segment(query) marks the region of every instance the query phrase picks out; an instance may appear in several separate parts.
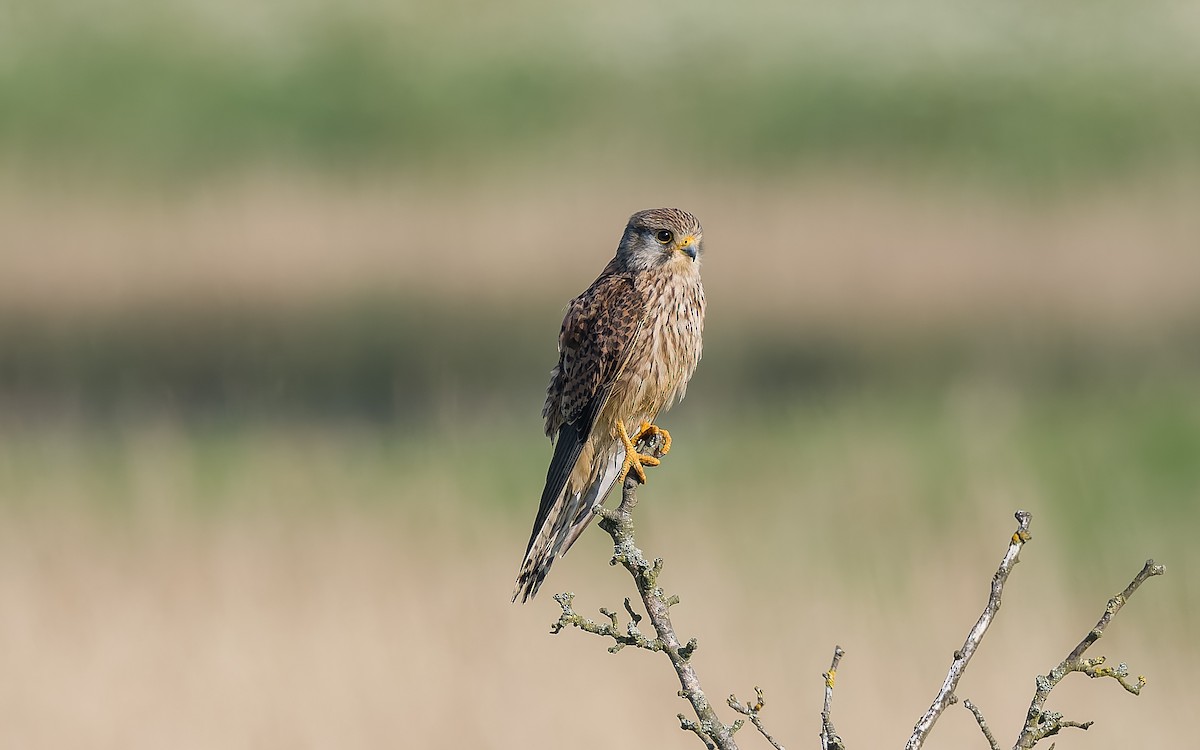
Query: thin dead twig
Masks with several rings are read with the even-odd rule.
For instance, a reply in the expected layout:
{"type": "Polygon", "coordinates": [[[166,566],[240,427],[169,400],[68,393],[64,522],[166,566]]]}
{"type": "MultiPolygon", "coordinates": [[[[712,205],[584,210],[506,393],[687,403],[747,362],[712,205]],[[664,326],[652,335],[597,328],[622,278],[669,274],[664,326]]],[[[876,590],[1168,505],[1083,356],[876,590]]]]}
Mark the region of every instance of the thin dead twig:
{"type": "Polygon", "coordinates": [[[999,746],[984,717],[980,709],[968,699],[963,702],[964,706],[973,714],[985,738],[989,744],[990,750],[1000,750],[999,746]]]}
{"type": "Polygon", "coordinates": [[[846,653],[840,646],[836,646],[829,670],[823,674],[825,686],[823,708],[821,714],[822,727],[820,737],[822,750],[846,750],[846,746],[834,727],[831,717],[831,707],[837,672],[842,658],[846,653]]]}
{"type": "Polygon", "coordinates": [[[771,745],[776,750],[784,750],[783,746],[766,730],[760,718],[760,714],[765,705],[764,693],[760,687],[755,686],[756,702],[752,704],[748,702],[741,704],[733,693],[728,697],[727,702],[731,709],[749,718],[751,722],[760,733],[771,745]]]}
{"type": "Polygon", "coordinates": [[[1013,568],[1019,561],[1019,553],[1024,544],[1032,538],[1029,529],[1032,515],[1028,512],[1019,510],[1014,514],[1019,526],[1011,538],[1009,546],[992,580],[988,602],[975,625],[969,632],[962,648],[955,651],[953,660],[942,686],[930,707],[917,723],[906,745],[904,750],[917,750],[921,747],[937,720],[947,707],[958,701],[954,691],[1001,605],[1001,600],[1005,584],[1013,568]]]}

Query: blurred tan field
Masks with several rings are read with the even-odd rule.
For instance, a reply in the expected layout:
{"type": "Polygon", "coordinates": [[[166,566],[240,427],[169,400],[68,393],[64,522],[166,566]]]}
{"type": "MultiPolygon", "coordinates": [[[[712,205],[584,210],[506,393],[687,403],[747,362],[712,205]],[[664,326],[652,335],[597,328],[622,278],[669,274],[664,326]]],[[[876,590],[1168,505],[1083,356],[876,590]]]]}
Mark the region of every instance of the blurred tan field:
{"type": "MultiPolygon", "coordinates": [[[[527,520],[496,512],[476,488],[487,480],[454,470],[419,440],[356,430],[256,429],[225,440],[150,423],[128,434],[69,438],[35,430],[5,450],[4,495],[8,500],[0,543],[0,667],[5,675],[3,743],[15,747],[367,747],[395,743],[407,747],[691,746],[671,717],[682,708],[664,658],[642,652],[605,653],[600,639],[574,632],[548,636],[557,607],[546,594],[522,608],[506,600],[527,520]]],[[[770,726],[796,745],[815,735],[822,672],[835,642],[849,651],[838,682],[836,717],[844,737],[864,747],[897,745],[932,697],[951,655],[985,601],[988,582],[1013,526],[1009,506],[1035,508],[1035,535],[1011,580],[1003,610],[958,693],[984,707],[996,732],[1013,735],[1032,691],[1032,677],[1059,661],[1099,616],[1105,600],[1133,575],[1147,551],[1165,550],[1170,575],[1146,584],[1095,649],[1148,676],[1145,694],[1135,699],[1112,684],[1067,680],[1052,707],[1098,723],[1087,736],[1061,738],[1065,747],[1180,746],[1180,718],[1195,699],[1188,666],[1196,620],[1195,557],[1188,529],[1131,534],[1124,518],[1098,529],[1071,563],[1064,518],[1041,505],[1041,494],[1008,472],[982,438],[964,435],[974,459],[961,468],[970,480],[950,523],[924,514],[908,447],[890,438],[812,443],[803,472],[763,460],[749,482],[739,482],[702,455],[693,431],[644,491],[640,542],[669,561],[664,582],[684,598],[674,614],[681,633],[701,639],[696,663],[713,698],[767,689],[770,726]]],[[[594,531],[557,567],[547,588],[574,590],[582,612],[616,604],[628,591],[623,574],[608,567],[603,535],[594,531]]],[[[979,740],[968,713],[955,707],[940,722],[930,747],[970,747],[979,740]]],[[[478,433],[442,442],[454,457],[476,456],[478,433]]],[[[532,482],[539,468],[531,461],[517,471],[532,482]]]]}
{"type": "MultiPolygon", "coordinates": [[[[632,211],[669,204],[691,209],[705,224],[706,353],[684,403],[662,418],[676,445],[641,493],[639,543],[667,560],[662,582],[683,601],[673,612],[681,635],[700,639],[695,662],[712,700],[766,689],[768,726],[792,749],[816,742],[823,679],[835,643],[846,648],[833,709],[850,748],[901,747],[980,611],[1020,507],[1034,513],[1033,531],[996,621],[957,692],[981,706],[1004,747],[1023,720],[1036,677],[1062,660],[1149,556],[1164,563],[1092,650],[1148,678],[1140,698],[1107,681],[1065,680],[1048,706],[1095,727],[1056,738],[1058,748],[1192,747],[1200,596],[1200,54],[1200,17],[1183,3],[1014,5],[926,0],[917,3],[628,5],[338,2],[272,3],[16,0],[0,19],[0,748],[696,748],[674,716],[685,709],[666,659],[572,632],[550,636],[557,591],[574,591],[576,610],[593,615],[632,592],[599,531],[589,528],[531,605],[508,602],[551,452],[539,415],[564,307],[603,267],[632,211]]],[[[941,718],[927,748],[985,747],[969,713],[956,705],[941,718]]]]}
{"type": "Polygon", "coordinates": [[[1047,199],[949,188],[945,185],[853,174],[729,181],[699,174],[683,175],[672,187],[631,190],[612,176],[481,179],[446,186],[402,180],[338,183],[297,176],[263,176],[161,195],[5,189],[0,209],[8,244],[0,297],[6,310],[35,317],[109,314],[158,308],[220,306],[266,310],[296,308],[373,293],[414,297],[435,309],[463,298],[490,307],[529,309],[562,304],[589,281],[619,235],[621,218],[654,201],[690,206],[709,223],[708,287],[720,310],[740,324],[898,330],[950,328],[1001,320],[1126,336],[1189,323],[1200,308],[1200,219],[1194,209],[1200,190],[1192,181],[1147,181],[1047,199]]]}

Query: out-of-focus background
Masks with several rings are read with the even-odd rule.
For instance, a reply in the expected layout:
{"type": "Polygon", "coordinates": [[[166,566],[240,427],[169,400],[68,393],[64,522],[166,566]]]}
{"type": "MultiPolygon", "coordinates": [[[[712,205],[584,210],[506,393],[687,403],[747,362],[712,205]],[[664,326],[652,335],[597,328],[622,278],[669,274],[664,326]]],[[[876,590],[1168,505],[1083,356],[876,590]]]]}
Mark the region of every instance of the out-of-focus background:
{"type": "MultiPolygon", "coordinates": [[[[1061,748],[1184,747],[1191,736],[1200,607],[1200,210],[1200,13],[1192,3],[741,3],[443,3],[10,0],[0,13],[0,704],[2,748],[694,747],[672,717],[684,709],[665,659],[629,650],[610,657],[596,637],[547,635],[557,591],[574,590],[580,611],[616,606],[630,590],[598,531],[588,531],[531,605],[507,602],[551,451],[538,418],[563,307],[608,261],[628,214],[656,204],[688,207],[704,221],[709,315],[704,359],[685,402],[663,419],[677,446],[642,493],[640,543],[668,560],[663,582],[684,598],[675,613],[682,635],[699,637],[698,667],[713,697],[765,687],[771,728],[797,746],[817,733],[822,671],[836,642],[846,648],[834,716],[854,747],[899,746],[938,688],[953,651],[977,616],[1020,507],[1034,512],[1034,532],[995,626],[958,692],[981,704],[1002,741],[1016,736],[1037,675],[1060,661],[1149,555],[1166,563],[1095,648],[1150,680],[1136,700],[1113,683],[1068,679],[1050,705],[1096,727],[1059,740],[1061,748]]],[[[971,716],[956,706],[941,720],[930,747],[981,746],[971,716]]]]}

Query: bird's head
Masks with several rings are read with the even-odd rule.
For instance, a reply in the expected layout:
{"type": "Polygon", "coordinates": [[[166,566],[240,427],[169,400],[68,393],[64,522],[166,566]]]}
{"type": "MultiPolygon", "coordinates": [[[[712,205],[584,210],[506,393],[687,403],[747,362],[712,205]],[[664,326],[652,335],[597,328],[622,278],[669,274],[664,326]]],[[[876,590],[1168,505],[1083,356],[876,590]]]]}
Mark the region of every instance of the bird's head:
{"type": "Polygon", "coordinates": [[[630,270],[641,271],[671,267],[677,270],[694,272],[698,269],[702,248],[702,228],[695,216],[683,210],[674,208],[660,208],[640,211],[630,218],[617,251],[617,258],[630,270]]]}

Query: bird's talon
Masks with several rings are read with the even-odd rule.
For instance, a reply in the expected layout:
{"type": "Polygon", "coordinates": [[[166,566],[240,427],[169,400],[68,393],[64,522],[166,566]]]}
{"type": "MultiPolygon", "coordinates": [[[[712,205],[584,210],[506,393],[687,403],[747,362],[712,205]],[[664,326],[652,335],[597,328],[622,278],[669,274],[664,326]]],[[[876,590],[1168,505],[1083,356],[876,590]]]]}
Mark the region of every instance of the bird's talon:
{"type": "Polygon", "coordinates": [[[623,469],[618,477],[618,483],[622,483],[631,470],[639,483],[645,484],[647,480],[643,467],[648,466],[652,467],[660,465],[661,461],[655,456],[639,453],[635,447],[639,440],[648,435],[663,433],[665,439],[664,444],[669,443],[669,436],[666,435],[666,431],[647,422],[643,422],[639,431],[635,437],[631,439],[628,435],[622,422],[618,421],[617,425],[619,437],[624,444],[626,453],[623,469]]]}
{"type": "Polygon", "coordinates": [[[639,432],[630,440],[635,445],[644,439],[658,435],[662,435],[662,442],[660,450],[661,455],[665,455],[670,451],[671,443],[671,437],[668,431],[660,427],[649,422],[643,422],[640,427],[639,432]]]}

